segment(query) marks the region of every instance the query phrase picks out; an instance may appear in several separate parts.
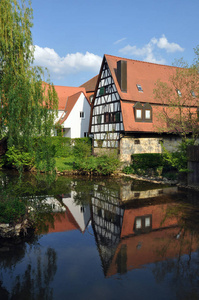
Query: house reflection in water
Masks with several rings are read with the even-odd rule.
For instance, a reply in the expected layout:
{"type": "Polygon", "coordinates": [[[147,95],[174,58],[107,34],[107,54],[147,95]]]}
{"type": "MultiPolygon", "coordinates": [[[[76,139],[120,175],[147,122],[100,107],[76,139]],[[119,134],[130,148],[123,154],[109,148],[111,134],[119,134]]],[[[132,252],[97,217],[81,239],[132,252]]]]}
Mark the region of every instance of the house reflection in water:
{"type": "Polygon", "coordinates": [[[123,274],[130,270],[141,267],[147,264],[165,260],[169,258],[175,258],[180,255],[187,254],[197,248],[197,243],[190,234],[183,232],[183,230],[178,224],[178,213],[170,213],[177,211],[177,204],[168,196],[177,192],[176,188],[157,189],[142,192],[138,191],[131,191],[132,201],[130,201],[130,196],[121,188],[117,199],[110,194],[104,186],[98,186],[92,198],[92,224],[102,263],[104,274],[107,278],[117,273],[123,274]],[[139,203],[135,200],[139,197],[139,203]],[[122,205],[120,200],[124,200],[122,205]],[[120,198],[123,194],[124,198],[120,198]]]}
{"type": "Polygon", "coordinates": [[[69,231],[74,230],[78,230],[83,233],[88,225],[90,220],[90,207],[88,203],[87,205],[77,204],[74,199],[76,194],[75,190],[70,192],[71,193],[61,195],[59,196],[59,200],[55,200],[57,201],[56,207],[57,207],[61,205],[61,208],[58,213],[57,210],[53,210],[53,222],[48,224],[48,233],[57,232],[69,231]]]}

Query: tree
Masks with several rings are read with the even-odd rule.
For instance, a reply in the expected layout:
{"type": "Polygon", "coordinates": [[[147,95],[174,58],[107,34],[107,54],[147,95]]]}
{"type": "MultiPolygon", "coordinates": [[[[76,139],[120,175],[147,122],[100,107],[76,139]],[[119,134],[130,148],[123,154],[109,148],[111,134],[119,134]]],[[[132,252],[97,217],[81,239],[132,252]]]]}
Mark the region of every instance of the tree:
{"type": "Polygon", "coordinates": [[[177,63],[181,67],[176,68],[174,74],[170,78],[168,83],[158,81],[154,90],[154,94],[155,98],[158,102],[162,104],[162,108],[159,110],[158,117],[160,124],[166,124],[158,127],[160,132],[166,132],[180,135],[182,138],[182,140],[186,140],[187,136],[191,134],[195,141],[199,134],[198,112],[199,90],[199,47],[195,49],[196,58],[195,63],[189,67],[181,60],[177,63]]]}
{"type": "Polygon", "coordinates": [[[8,148],[12,147],[33,153],[33,150],[37,162],[44,159],[49,165],[51,158],[49,150],[49,139],[46,139],[51,135],[54,122],[54,118],[57,107],[57,96],[53,85],[47,79],[47,84],[43,84],[44,71],[41,68],[33,66],[34,56],[34,50],[31,31],[33,15],[30,1],[28,4],[26,0],[20,0],[20,5],[17,0],[1,0],[0,3],[0,138],[7,137],[8,148]],[[42,137],[43,156],[34,146],[34,138],[42,137]]]}

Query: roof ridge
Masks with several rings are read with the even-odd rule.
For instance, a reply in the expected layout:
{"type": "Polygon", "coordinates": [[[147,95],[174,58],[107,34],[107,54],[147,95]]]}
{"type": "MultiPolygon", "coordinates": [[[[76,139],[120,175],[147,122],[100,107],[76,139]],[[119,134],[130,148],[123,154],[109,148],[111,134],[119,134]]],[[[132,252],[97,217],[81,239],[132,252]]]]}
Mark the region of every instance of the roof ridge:
{"type": "Polygon", "coordinates": [[[153,65],[158,66],[170,68],[185,69],[181,67],[180,67],[163,64],[156,63],[144,61],[138,60],[127,58],[122,57],[118,56],[116,56],[108,54],[104,54],[105,57],[107,57],[107,56],[119,59],[127,60],[129,61],[136,62],[140,63],[153,65]]]}

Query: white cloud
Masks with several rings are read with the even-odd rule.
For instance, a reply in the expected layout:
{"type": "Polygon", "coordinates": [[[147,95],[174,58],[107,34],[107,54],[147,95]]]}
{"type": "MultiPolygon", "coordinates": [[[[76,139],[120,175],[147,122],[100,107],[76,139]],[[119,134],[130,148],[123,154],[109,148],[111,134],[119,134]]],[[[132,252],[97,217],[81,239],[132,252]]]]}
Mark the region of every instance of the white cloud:
{"type": "Polygon", "coordinates": [[[72,74],[79,73],[83,71],[89,71],[93,72],[98,73],[101,65],[102,59],[101,57],[92,53],[87,52],[84,54],[78,52],[76,53],[68,54],[64,57],[60,57],[55,51],[54,49],[46,48],[48,47],[43,48],[36,45],[34,55],[35,61],[34,59],[34,64],[37,65],[48,68],[51,74],[59,78],[63,77],[72,73],[72,74]]]}
{"type": "Polygon", "coordinates": [[[142,57],[144,61],[146,61],[156,63],[164,64],[166,63],[165,59],[160,58],[156,58],[157,54],[156,54],[158,49],[161,49],[166,50],[167,53],[175,52],[179,51],[181,52],[185,50],[177,44],[175,43],[169,43],[165,35],[161,35],[163,36],[157,40],[155,37],[151,39],[149,43],[145,45],[141,48],[139,48],[135,46],[128,45],[118,51],[122,53],[122,54],[127,55],[142,57]]]}
{"type": "Polygon", "coordinates": [[[154,41],[160,49],[164,49],[168,52],[175,52],[179,51],[182,52],[185,50],[182,47],[175,43],[169,43],[166,37],[164,36],[166,35],[162,35],[162,37],[158,40],[154,39],[156,40],[154,41]]]}
{"type": "Polygon", "coordinates": [[[114,43],[114,44],[118,44],[127,39],[125,38],[121,38],[123,39],[120,39],[115,42],[114,43]]]}

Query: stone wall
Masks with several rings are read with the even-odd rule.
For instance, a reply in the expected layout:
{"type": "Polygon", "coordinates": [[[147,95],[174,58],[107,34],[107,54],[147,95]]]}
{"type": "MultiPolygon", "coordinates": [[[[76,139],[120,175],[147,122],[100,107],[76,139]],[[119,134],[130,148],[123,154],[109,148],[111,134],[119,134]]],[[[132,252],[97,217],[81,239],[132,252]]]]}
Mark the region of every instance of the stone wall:
{"type": "Polygon", "coordinates": [[[131,156],[132,154],[153,153],[162,153],[161,140],[163,143],[165,148],[170,151],[174,151],[181,140],[180,138],[172,137],[165,136],[164,138],[156,137],[144,137],[140,138],[130,137],[123,137],[120,141],[120,160],[128,164],[131,163],[131,156]]]}

